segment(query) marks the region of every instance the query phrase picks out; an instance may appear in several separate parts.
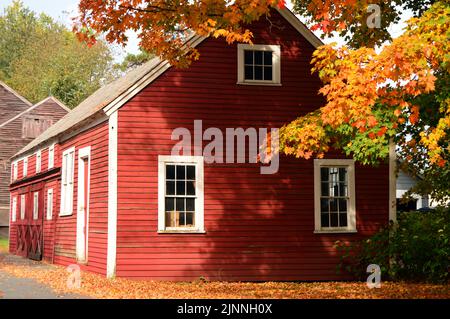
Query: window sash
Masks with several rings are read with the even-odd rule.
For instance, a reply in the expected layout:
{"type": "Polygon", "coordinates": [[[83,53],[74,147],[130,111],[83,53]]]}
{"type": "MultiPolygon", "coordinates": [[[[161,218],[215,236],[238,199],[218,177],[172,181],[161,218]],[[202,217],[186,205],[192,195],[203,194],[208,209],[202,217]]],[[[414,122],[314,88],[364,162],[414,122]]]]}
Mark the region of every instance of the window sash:
{"type": "Polygon", "coordinates": [[[54,166],[54,145],[53,145],[49,147],[48,156],[48,169],[52,169],[54,166]]]}
{"type": "Polygon", "coordinates": [[[186,171],[187,167],[194,167],[194,170],[197,171],[197,165],[190,163],[174,163],[167,162],[165,165],[164,175],[165,185],[165,194],[164,201],[165,221],[166,229],[191,228],[195,228],[195,218],[196,210],[195,212],[197,195],[188,195],[186,187],[187,182],[192,182],[196,183],[196,179],[188,179],[186,171]],[[177,194],[177,182],[185,182],[184,190],[185,194],[181,195],[175,194],[168,194],[167,189],[167,182],[174,182],[175,192],[177,194]],[[174,178],[167,178],[167,166],[173,166],[176,172],[179,166],[184,166],[185,174],[184,178],[177,178],[176,173],[174,178]],[[174,226],[167,226],[167,215],[178,215],[178,219],[180,219],[180,215],[184,214],[184,225],[174,226]],[[187,206],[186,199],[194,199],[194,211],[187,210],[187,206]],[[174,199],[174,210],[167,210],[166,203],[167,199],[174,199]],[[176,207],[177,203],[177,199],[184,199],[184,210],[177,210],[176,207]],[[187,224],[187,214],[193,214],[193,222],[192,226],[187,224]]]}
{"type": "Polygon", "coordinates": [[[41,153],[40,151],[36,153],[36,173],[40,173],[41,169],[41,162],[42,160],[41,153]]]}
{"type": "Polygon", "coordinates": [[[345,159],[314,159],[315,189],[315,232],[356,232],[355,187],[354,160],[345,159]],[[324,168],[337,169],[336,175],[329,171],[327,171],[328,177],[322,175],[324,168]],[[340,177],[342,167],[346,169],[344,179],[340,177]],[[324,222],[323,218],[328,218],[328,223],[324,222]],[[345,205],[345,209],[341,209],[340,205],[345,205]],[[344,192],[340,187],[345,187],[344,192]],[[323,205],[327,205],[324,211],[323,205]]]}
{"type": "Polygon", "coordinates": [[[279,45],[271,45],[255,44],[251,45],[247,44],[238,44],[238,79],[237,84],[246,85],[281,85],[281,50],[279,45]],[[264,52],[271,52],[271,63],[266,63],[265,59],[264,52]],[[252,80],[246,75],[246,67],[252,67],[252,80]],[[252,52],[253,56],[252,61],[246,61],[246,52],[252,52]],[[255,54],[257,52],[262,52],[262,61],[256,61],[255,54]],[[257,79],[256,74],[256,68],[261,68],[261,79],[257,79]],[[266,76],[266,72],[271,72],[271,76],[266,76]]]}
{"type": "Polygon", "coordinates": [[[11,216],[12,222],[16,222],[17,218],[17,198],[15,195],[12,199],[12,212],[11,216]]]}
{"type": "Polygon", "coordinates": [[[49,189],[47,193],[47,220],[51,220],[53,215],[53,189],[49,189]]]}
{"type": "Polygon", "coordinates": [[[39,192],[35,192],[34,194],[33,201],[33,220],[37,220],[39,217],[39,192]]]}
{"type": "Polygon", "coordinates": [[[23,161],[23,175],[25,178],[28,174],[28,158],[25,158],[23,161]]]}
{"type": "Polygon", "coordinates": [[[204,232],[203,211],[203,157],[199,156],[159,156],[158,161],[158,199],[158,231],[163,232],[204,232]],[[183,178],[177,178],[176,173],[173,177],[167,178],[167,166],[174,166],[177,171],[177,166],[194,167],[195,173],[195,179],[189,178],[185,170],[183,178]],[[186,195],[187,189],[185,184],[184,194],[177,194],[176,189],[176,183],[181,181],[186,183],[190,181],[195,183],[195,195],[186,195]],[[179,221],[182,214],[184,218],[184,224],[176,226],[170,224],[167,218],[172,218],[179,221]],[[174,182],[175,186],[174,194],[170,194],[167,190],[167,182],[174,182]],[[173,200],[174,209],[170,211],[167,210],[166,201],[170,199],[173,200]],[[177,210],[176,203],[180,199],[184,199],[183,210],[177,210]],[[188,210],[188,205],[187,200],[194,200],[194,210],[188,210]],[[186,221],[190,221],[190,213],[192,217],[192,227],[190,223],[186,225],[186,221]]]}
{"type": "Polygon", "coordinates": [[[25,219],[26,203],[26,195],[24,194],[22,195],[21,196],[20,215],[20,219],[23,220],[25,219]]]}
{"type": "Polygon", "coordinates": [[[75,150],[74,148],[67,150],[63,154],[62,172],[61,191],[61,207],[60,216],[67,216],[72,215],[73,211],[74,182],[74,177],[75,155],[75,150]]]}

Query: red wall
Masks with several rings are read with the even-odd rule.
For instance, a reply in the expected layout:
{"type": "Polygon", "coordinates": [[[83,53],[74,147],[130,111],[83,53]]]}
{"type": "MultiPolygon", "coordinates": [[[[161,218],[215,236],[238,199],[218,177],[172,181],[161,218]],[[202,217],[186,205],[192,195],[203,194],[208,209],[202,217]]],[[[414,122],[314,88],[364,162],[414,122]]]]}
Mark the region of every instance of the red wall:
{"type": "MultiPolygon", "coordinates": [[[[60,154],[70,147],[75,146],[74,200],[73,205],[73,214],[70,216],[61,216],[57,217],[57,223],[55,229],[55,253],[54,262],[58,264],[67,265],[76,263],[76,240],[78,169],[78,150],[85,147],[91,146],[90,182],[89,225],[88,256],[88,264],[82,268],[99,273],[106,274],[106,261],[108,198],[108,124],[105,122],[93,128],[80,134],[62,144],[60,154]]],[[[60,196],[60,189],[58,189],[58,199],[60,196]]],[[[60,210],[58,205],[56,212],[60,210]]]]}
{"type": "Polygon", "coordinates": [[[198,46],[202,58],[187,70],[169,70],[119,110],[117,276],[173,280],[192,280],[201,276],[221,280],[323,280],[340,278],[335,271],[338,260],[333,245],[336,240],[354,240],[371,234],[388,220],[388,167],[371,168],[356,166],[356,197],[358,234],[346,235],[314,234],[313,161],[281,157],[279,173],[272,175],[261,175],[259,164],[205,164],[204,179],[205,195],[205,234],[157,234],[158,201],[157,180],[157,155],[169,155],[174,142],[170,139],[172,130],[178,127],[193,129],[193,120],[202,119],[204,128],[217,127],[224,132],[227,127],[279,127],[299,116],[315,109],[323,103],[317,92],[321,84],[316,76],[311,76],[310,63],[313,47],[276,13],[272,20],[277,26],[272,27],[265,21],[254,25],[255,44],[280,44],[282,52],[281,65],[282,87],[237,85],[237,45],[228,46],[223,40],[209,39],[198,46]]]}
{"type": "MultiPolygon", "coordinates": [[[[60,145],[55,145],[55,167],[61,167],[61,155],[68,148],[75,146],[74,191],[73,214],[69,216],[59,216],[60,208],[60,198],[61,188],[60,177],[45,180],[44,195],[44,231],[43,235],[44,247],[43,258],[48,261],[52,261],[58,264],[67,265],[76,263],[76,231],[77,209],[78,150],[91,145],[91,160],[89,220],[88,263],[81,268],[102,274],[106,274],[108,194],[108,125],[106,121],[66,141],[60,145]],[[47,206],[47,192],[48,188],[53,188],[53,220],[46,220],[47,206]]],[[[16,252],[16,238],[17,230],[13,222],[10,231],[10,252],[16,252]]],[[[48,169],[48,147],[42,150],[42,173],[48,169]]],[[[35,174],[35,154],[29,157],[28,178],[35,174]]],[[[20,197],[18,197],[18,210],[17,219],[20,220],[20,197]]],[[[14,197],[19,193],[14,188],[11,193],[14,197]]],[[[37,180],[32,183],[35,184],[43,180],[37,180]]],[[[19,172],[21,168],[21,162],[19,162],[19,172]]]]}

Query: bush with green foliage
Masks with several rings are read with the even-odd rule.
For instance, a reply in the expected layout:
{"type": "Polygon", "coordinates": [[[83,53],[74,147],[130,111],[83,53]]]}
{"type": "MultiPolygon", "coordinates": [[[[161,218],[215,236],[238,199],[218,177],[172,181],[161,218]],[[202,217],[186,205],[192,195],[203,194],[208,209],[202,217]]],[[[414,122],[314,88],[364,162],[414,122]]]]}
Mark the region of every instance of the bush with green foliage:
{"type": "Polygon", "coordinates": [[[336,247],[341,255],[341,260],[337,270],[349,272],[360,279],[367,278],[366,268],[369,264],[376,264],[380,266],[382,276],[387,279],[394,280],[437,282],[447,282],[449,278],[450,262],[450,208],[441,208],[428,212],[415,212],[399,213],[397,223],[392,223],[368,239],[356,243],[348,244],[341,242],[336,242],[336,247]]]}

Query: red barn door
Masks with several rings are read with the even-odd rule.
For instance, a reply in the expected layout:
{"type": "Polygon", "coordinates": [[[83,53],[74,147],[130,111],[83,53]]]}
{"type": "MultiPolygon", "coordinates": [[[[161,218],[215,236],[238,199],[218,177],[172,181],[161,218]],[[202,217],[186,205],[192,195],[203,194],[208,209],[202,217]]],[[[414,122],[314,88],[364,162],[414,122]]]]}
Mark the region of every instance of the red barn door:
{"type": "Polygon", "coordinates": [[[43,253],[43,228],[44,206],[44,200],[43,183],[24,188],[19,192],[20,196],[20,214],[17,226],[17,254],[34,260],[41,260],[43,253]]]}

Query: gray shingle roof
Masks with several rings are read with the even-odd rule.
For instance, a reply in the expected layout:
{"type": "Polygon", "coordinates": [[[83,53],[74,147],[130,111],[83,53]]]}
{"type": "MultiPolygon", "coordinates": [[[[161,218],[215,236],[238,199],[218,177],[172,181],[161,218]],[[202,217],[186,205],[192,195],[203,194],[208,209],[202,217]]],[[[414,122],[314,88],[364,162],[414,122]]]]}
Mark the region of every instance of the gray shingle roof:
{"type": "Polygon", "coordinates": [[[141,66],[129,72],[124,76],[99,89],[51,127],[22,149],[13,157],[15,158],[29,151],[51,139],[57,138],[61,134],[71,129],[75,129],[77,125],[93,116],[95,113],[103,113],[103,108],[113,101],[119,96],[132,86],[144,76],[150,72],[164,61],[158,58],[154,58],[141,66]]]}

